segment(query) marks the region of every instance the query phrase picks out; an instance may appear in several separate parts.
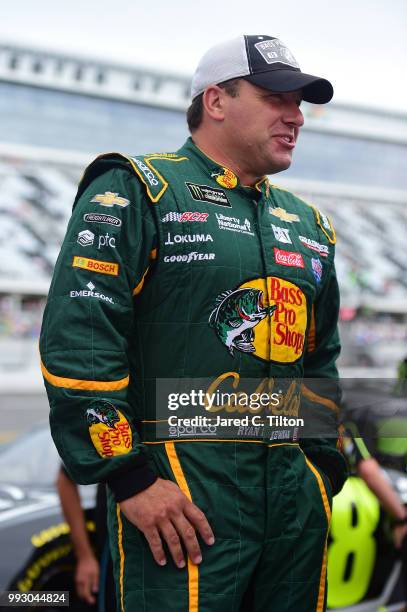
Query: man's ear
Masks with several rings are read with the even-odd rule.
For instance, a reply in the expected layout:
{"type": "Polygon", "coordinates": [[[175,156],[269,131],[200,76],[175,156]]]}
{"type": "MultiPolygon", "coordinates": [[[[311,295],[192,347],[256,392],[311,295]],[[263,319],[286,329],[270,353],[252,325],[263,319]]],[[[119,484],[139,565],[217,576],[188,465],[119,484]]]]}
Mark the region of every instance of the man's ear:
{"type": "Polygon", "coordinates": [[[216,85],[209,85],[205,90],[203,94],[203,101],[202,99],[203,106],[206,112],[210,118],[216,121],[224,121],[224,98],[226,94],[225,90],[216,85]]]}

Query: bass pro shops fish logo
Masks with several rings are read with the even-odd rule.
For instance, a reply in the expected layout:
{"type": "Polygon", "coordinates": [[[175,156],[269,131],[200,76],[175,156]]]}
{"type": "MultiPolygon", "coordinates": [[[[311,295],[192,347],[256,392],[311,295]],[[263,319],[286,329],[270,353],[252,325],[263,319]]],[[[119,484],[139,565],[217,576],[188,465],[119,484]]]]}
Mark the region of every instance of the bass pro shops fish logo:
{"type": "Polygon", "coordinates": [[[100,456],[105,458],[111,457],[130,452],[132,445],[132,434],[130,426],[127,420],[122,413],[115,408],[110,402],[103,400],[98,400],[93,402],[86,412],[86,417],[89,428],[89,432],[94,446],[100,456]]]}
{"type": "Polygon", "coordinates": [[[238,180],[236,176],[232,171],[227,168],[222,168],[222,171],[216,171],[212,172],[211,177],[215,179],[218,184],[225,188],[229,189],[233,189],[238,185],[238,180]]]}
{"type": "Polygon", "coordinates": [[[219,339],[227,348],[231,356],[234,356],[234,350],[249,354],[266,361],[289,363],[297,361],[303,353],[307,323],[307,302],[304,293],[297,285],[279,277],[256,278],[244,283],[237,288],[219,295],[209,318],[209,324],[215,331],[219,339]]]}
{"type": "Polygon", "coordinates": [[[264,307],[263,300],[263,291],[252,288],[240,288],[234,291],[230,290],[218,296],[215,307],[210,316],[209,320],[209,324],[214,327],[219,338],[226,346],[233,357],[235,348],[243,352],[251,353],[256,351],[253,341],[255,336],[253,328],[262,320],[267,316],[271,316],[277,306],[268,307],[264,307]]]}

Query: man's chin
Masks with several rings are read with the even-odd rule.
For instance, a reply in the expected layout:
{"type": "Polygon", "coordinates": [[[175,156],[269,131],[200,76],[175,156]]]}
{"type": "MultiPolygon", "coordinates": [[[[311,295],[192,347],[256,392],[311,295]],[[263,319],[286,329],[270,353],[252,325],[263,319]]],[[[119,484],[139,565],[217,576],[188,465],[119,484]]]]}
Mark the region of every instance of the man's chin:
{"type": "Polygon", "coordinates": [[[292,159],[290,155],[284,159],[282,159],[277,162],[274,159],[273,164],[270,168],[265,174],[273,174],[281,172],[288,169],[292,163],[292,159]]]}

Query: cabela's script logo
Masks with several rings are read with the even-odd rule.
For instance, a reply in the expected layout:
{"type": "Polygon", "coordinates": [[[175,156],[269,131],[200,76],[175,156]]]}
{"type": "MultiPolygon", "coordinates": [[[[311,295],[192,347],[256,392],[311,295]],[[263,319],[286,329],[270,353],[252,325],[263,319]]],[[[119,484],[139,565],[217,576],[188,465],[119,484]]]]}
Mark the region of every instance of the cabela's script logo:
{"type": "Polygon", "coordinates": [[[300,411],[301,395],[301,381],[294,379],[287,381],[284,385],[272,378],[265,378],[261,380],[255,390],[250,392],[252,397],[255,394],[267,393],[270,398],[274,395],[278,398],[267,406],[263,406],[261,412],[257,409],[253,410],[250,406],[250,396],[241,386],[240,374],[236,372],[225,372],[218,376],[209,386],[206,392],[206,397],[216,393],[220,389],[225,382],[231,385],[235,394],[225,394],[239,397],[237,402],[229,401],[223,404],[206,405],[205,408],[208,413],[217,413],[223,411],[227,413],[271,413],[272,415],[298,416],[300,411]],[[246,402],[242,401],[244,397],[248,398],[246,402]]]}

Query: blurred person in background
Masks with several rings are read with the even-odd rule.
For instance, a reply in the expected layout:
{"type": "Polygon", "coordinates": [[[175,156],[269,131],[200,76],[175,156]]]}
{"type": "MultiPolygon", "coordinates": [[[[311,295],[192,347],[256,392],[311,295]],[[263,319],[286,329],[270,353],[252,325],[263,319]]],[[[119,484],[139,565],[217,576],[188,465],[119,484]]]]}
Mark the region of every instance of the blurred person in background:
{"type": "Polygon", "coordinates": [[[108,545],[106,495],[105,484],[100,484],[97,488],[95,514],[97,551],[92,545],[87,531],[85,514],[82,506],[78,487],[69,476],[62,465],[58,474],[56,485],[65,519],[70,529],[70,535],[77,562],[75,573],[75,583],[78,596],[90,605],[98,604],[98,612],[112,612],[116,611],[112,563],[108,545]]]}
{"type": "Polygon", "coordinates": [[[68,230],[55,269],[43,321],[41,340],[42,369],[50,402],[52,435],[70,476],[79,483],[108,482],[108,523],[120,610],[171,611],[240,609],[308,612],[325,609],[327,536],[333,495],[341,489],[347,474],[346,463],[337,446],[337,372],[335,364],[340,348],[337,329],[339,294],[334,264],[335,233],[329,218],[286,191],[273,186],[266,176],[288,169],[303,120],[300,102],[328,103],[334,92],[328,80],[302,72],[290,51],[276,37],[243,35],[210,49],[200,61],[192,82],[192,103],[186,116],[192,137],[176,152],[141,156],[103,155],[88,167],[80,184],[68,230]],[[305,410],[323,423],[325,435],[299,436],[298,427],[276,427],[266,436],[248,432],[229,439],[175,439],[157,434],[156,384],[163,379],[205,378],[214,381],[223,376],[263,380],[324,379],[335,389],[322,397],[303,384],[297,390],[281,392],[283,410],[305,410]]]}
{"type": "Polygon", "coordinates": [[[78,596],[89,604],[93,605],[97,601],[96,597],[99,589],[99,562],[92,546],[87,532],[85,515],[81,505],[80,497],[77,485],[71,479],[64,468],[61,466],[57,478],[56,485],[65,519],[69,526],[71,539],[77,562],[75,573],[75,583],[78,596]]]}
{"type": "Polygon", "coordinates": [[[407,356],[402,360],[400,362],[398,368],[397,374],[398,376],[396,385],[394,391],[396,395],[407,395],[407,356]]]}
{"type": "Polygon", "coordinates": [[[351,473],[357,475],[364,480],[370,489],[376,496],[382,506],[393,520],[392,524],[393,538],[394,544],[397,549],[401,548],[405,537],[407,533],[407,510],[402,501],[399,495],[385,475],[381,467],[376,458],[372,456],[358,430],[356,422],[347,422],[342,435],[344,453],[349,463],[351,473]]]}

